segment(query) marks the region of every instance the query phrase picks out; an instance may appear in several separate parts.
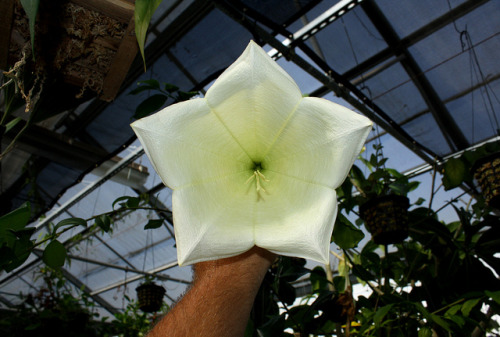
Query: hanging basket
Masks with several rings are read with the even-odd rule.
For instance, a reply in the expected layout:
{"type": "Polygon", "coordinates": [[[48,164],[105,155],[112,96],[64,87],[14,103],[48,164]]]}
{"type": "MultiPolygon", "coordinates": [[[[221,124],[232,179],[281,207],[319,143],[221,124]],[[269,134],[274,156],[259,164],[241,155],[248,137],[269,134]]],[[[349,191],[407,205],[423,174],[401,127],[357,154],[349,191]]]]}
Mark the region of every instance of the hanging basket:
{"type": "Polygon", "coordinates": [[[408,213],[409,201],[407,197],[396,195],[389,195],[375,198],[360,206],[360,216],[365,222],[367,229],[372,235],[373,241],[378,244],[392,244],[404,241],[408,235],[408,213]]]}
{"type": "Polygon", "coordinates": [[[482,158],[476,161],[471,170],[475,178],[478,182],[480,186],[487,205],[494,208],[500,209],[500,154],[498,152],[482,158]]]}
{"type": "MultiPolygon", "coordinates": [[[[63,0],[61,1],[40,1],[35,28],[35,56],[34,67],[39,71],[48,75],[46,82],[64,89],[74,88],[75,93],[72,98],[75,99],[88,91],[97,95],[101,100],[111,101],[115,98],[138,51],[134,30],[134,0],[63,0]]],[[[19,0],[0,0],[0,69],[8,70],[17,62],[23,59],[23,50],[26,45],[31,45],[30,41],[29,20],[19,0]]],[[[32,58],[28,57],[26,62],[30,63],[32,58]]],[[[35,71],[29,67],[28,71],[35,71]]]]}
{"type": "Polygon", "coordinates": [[[138,299],[139,308],[144,312],[152,313],[157,311],[161,308],[163,301],[163,297],[166,291],[163,287],[158,285],[154,283],[145,283],[136,288],[137,295],[138,299]]]}

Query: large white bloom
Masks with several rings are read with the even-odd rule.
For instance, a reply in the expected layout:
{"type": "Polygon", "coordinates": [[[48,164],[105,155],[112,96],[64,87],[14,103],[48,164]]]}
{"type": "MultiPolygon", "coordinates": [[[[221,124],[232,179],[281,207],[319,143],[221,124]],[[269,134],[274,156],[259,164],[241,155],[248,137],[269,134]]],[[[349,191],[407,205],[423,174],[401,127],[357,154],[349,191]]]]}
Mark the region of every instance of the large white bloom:
{"type": "Polygon", "coordinates": [[[329,262],[329,245],[337,210],[336,188],[342,183],[368,135],[372,124],[368,119],[332,102],[319,98],[303,97],[293,79],[281,68],[254,42],[250,42],[243,54],[218,78],[204,97],[172,105],[153,115],[134,122],[132,126],[162,181],[173,190],[173,215],[179,265],[183,265],[238,255],[256,245],[278,254],[307,258],[324,263],[329,262]]]}

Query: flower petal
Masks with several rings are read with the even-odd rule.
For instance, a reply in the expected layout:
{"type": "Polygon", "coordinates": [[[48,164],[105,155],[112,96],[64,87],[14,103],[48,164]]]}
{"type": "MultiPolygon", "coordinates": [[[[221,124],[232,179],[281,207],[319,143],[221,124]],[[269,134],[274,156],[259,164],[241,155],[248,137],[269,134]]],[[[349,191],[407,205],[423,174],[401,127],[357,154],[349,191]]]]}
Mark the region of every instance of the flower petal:
{"type": "Polygon", "coordinates": [[[138,121],[132,125],[156,170],[165,184],[173,189],[173,211],[179,264],[189,264],[237,255],[257,245],[278,254],[308,258],[324,263],[328,263],[330,241],[337,210],[335,188],[341,184],[362,146],[371,126],[370,120],[336,104],[319,98],[303,98],[296,84],[259,46],[251,42],[240,58],[224,72],[209,90],[205,98],[188,101],[171,106],[154,115],[138,121]]]}
{"type": "Polygon", "coordinates": [[[256,196],[253,186],[245,183],[251,171],[247,170],[215,180],[178,189],[173,192],[174,226],[177,245],[178,263],[182,265],[228,257],[240,254],[254,246],[254,225],[255,217],[254,212],[256,196]]]}
{"type": "Polygon", "coordinates": [[[184,185],[225,176],[231,173],[239,172],[250,167],[253,163],[219,122],[206,103],[204,99],[200,98],[172,105],[153,115],[134,122],[132,127],[143,145],[147,154],[155,169],[165,184],[173,189],[184,185]]]}
{"type": "Polygon", "coordinates": [[[329,257],[330,240],[335,220],[337,209],[336,191],[328,187],[307,182],[272,172],[263,171],[263,172],[269,181],[266,186],[266,193],[262,193],[262,202],[256,202],[256,209],[255,240],[256,245],[281,255],[294,256],[310,259],[323,263],[328,263],[329,257]]]}
{"type": "Polygon", "coordinates": [[[302,100],[299,106],[287,125],[274,144],[264,160],[265,168],[271,171],[277,172],[303,180],[336,188],[343,182],[351,166],[358,155],[371,128],[372,122],[368,119],[344,107],[324,99],[308,97],[302,100]]]}
{"type": "Polygon", "coordinates": [[[257,44],[252,41],[241,55],[217,80],[207,92],[206,97],[208,103],[220,120],[254,162],[262,161],[262,155],[272,143],[282,126],[286,123],[287,119],[294,111],[302,97],[301,92],[291,77],[268,56],[257,44]]]}

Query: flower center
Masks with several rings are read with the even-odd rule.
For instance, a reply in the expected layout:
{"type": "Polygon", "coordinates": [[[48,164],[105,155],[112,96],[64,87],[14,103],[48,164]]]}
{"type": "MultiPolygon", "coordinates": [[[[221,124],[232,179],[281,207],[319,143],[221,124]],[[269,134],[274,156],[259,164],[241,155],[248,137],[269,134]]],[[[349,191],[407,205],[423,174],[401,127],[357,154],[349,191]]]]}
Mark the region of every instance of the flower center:
{"type": "Polygon", "coordinates": [[[258,192],[262,191],[266,193],[266,190],[262,187],[261,182],[269,182],[270,180],[265,177],[260,170],[262,170],[261,163],[254,163],[253,171],[254,169],[254,171],[252,175],[247,179],[246,184],[247,184],[252,181],[255,180],[256,184],[256,191],[258,192]]]}

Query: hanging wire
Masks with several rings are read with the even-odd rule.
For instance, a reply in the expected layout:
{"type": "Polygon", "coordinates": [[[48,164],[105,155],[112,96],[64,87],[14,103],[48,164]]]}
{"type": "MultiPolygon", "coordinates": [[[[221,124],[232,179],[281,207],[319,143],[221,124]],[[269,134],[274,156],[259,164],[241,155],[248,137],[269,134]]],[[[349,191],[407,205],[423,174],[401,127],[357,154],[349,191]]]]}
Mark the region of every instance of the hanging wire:
{"type": "Polygon", "coordinates": [[[149,230],[147,230],[146,233],[146,245],[144,253],[144,257],[143,262],[142,271],[145,272],[145,270],[147,254],[149,246],[149,240],[151,231],[149,230]]]}
{"type": "Polygon", "coordinates": [[[372,32],[361,19],[357,13],[357,12],[356,8],[351,11],[355,16],[360,24],[365,30],[373,39],[385,42],[385,41],[382,37],[374,35],[376,34],[372,32]]]}
{"type": "MultiPolygon", "coordinates": [[[[354,46],[347,27],[342,16],[340,19],[349,44],[350,49],[356,64],[356,66],[359,66],[359,61],[355,51],[354,46]]],[[[368,94],[369,101],[373,101],[373,96],[371,90],[367,84],[366,85],[365,79],[362,73],[360,74],[361,82],[360,90],[365,90],[368,94]]],[[[376,135],[375,140],[379,148],[378,152],[382,157],[384,156],[383,151],[380,135],[381,135],[379,127],[376,123],[375,126],[376,135]]],[[[368,151],[364,151],[366,152],[366,160],[368,160],[368,151]]],[[[368,32],[370,31],[364,26],[368,32]]],[[[385,162],[383,166],[385,169],[385,162]]],[[[358,16],[358,20],[361,21],[358,16]]]]}
{"type": "MultiPolygon", "coordinates": [[[[498,99],[491,87],[487,82],[481,67],[478,56],[475,49],[475,46],[466,25],[464,30],[459,30],[455,20],[453,20],[453,26],[455,30],[459,35],[462,51],[463,52],[468,51],[469,55],[470,78],[471,82],[471,89],[474,87],[474,74],[476,78],[478,85],[484,84],[484,91],[479,88],[483,101],[484,107],[491,125],[493,129],[493,133],[499,135],[500,133],[500,125],[498,121],[490,94],[490,90],[498,103],[498,99]]],[[[474,127],[475,123],[474,118],[475,113],[474,110],[474,90],[471,90],[472,111],[471,121],[472,127],[472,140],[474,143],[474,127]]],[[[450,0],[446,1],[451,12],[452,11],[450,0]]]]}

